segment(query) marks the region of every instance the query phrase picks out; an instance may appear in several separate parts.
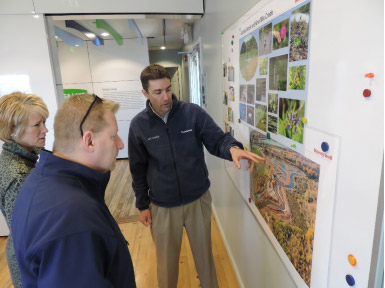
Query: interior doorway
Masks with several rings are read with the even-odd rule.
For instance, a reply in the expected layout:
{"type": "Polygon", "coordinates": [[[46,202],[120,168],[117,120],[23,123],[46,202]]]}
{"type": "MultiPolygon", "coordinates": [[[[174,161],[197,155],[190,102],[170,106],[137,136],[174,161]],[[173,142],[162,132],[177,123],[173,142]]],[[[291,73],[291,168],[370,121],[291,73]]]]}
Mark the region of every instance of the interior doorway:
{"type": "Polygon", "coordinates": [[[178,100],[181,100],[180,95],[180,86],[179,71],[178,67],[166,67],[167,70],[170,75],[171,79],[172,91],[174,93],[178,100]]]}

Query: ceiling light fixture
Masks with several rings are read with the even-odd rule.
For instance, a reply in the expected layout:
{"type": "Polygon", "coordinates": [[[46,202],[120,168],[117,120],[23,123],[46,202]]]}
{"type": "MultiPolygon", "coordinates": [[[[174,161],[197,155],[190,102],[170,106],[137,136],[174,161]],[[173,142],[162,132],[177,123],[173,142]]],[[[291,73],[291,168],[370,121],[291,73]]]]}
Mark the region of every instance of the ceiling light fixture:
{"type": "Polygon", "coordinates": [[[88,38],[93,39],[97,36],[93,33],[84,33],[88,38]]]}
{"type": "Polygon", "coordinates": [[[101,19],[97,19],[96,22],[96,26],[98,29],[102,29],[108,32],[114,38],[116,42],[119,46],[123,45],[123,41],[122,36],[113,29],[106,21],[101,19]]]}
{"type": "Polygon", "coordinates": [[[106,32],[102,32],[104,33],[101,33],[101,37],[102,36],[106,37],[110,35],[110,34],[106,32]]]}
{"type": "Polygon", "coordinates": [[[103,39],[99,37],[91,31],[84,27],[80,24],[77,22],[73,20],[65,20],[65,24],[67,28],[72,28],[77,30],[81,32],[87,36],[86,33],[90,35],[92,34],[96,36],[92,39],[92,43],[97,46],[104,45],[104,41],[103,39]]]}
{"type": "Polygon", "coordinates": [[[166,27],[165,23],[165,19],[163,19],[163,37],[164,43],[163,41],[163,46],[160,47],[161,50],[165,50],[166,48],[166,44],[165,33],[166,27]]]}

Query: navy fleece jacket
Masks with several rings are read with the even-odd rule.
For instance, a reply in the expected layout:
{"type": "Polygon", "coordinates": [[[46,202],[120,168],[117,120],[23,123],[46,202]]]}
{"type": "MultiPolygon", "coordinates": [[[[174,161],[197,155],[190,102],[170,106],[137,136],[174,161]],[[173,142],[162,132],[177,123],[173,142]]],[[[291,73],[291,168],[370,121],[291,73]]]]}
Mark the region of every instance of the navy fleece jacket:
{"type": "Polygon", "coordinates": [[[133,182],[132,186],[136,196],[136,205],[139,210],[148,209],[150,201],[159,206],[166,207],[173,207],[189,203],[199,198],[206,192],[210,185],[207,168],[204,158],[204,146],[213,155],[232,161],[230,148],[236,146],[243,149],[242,144],[234,139],[229,133],[225,134],[204,109],[194,104],[178,101],[173,94],[173,104],[166,123],[152,111],[148,101],[145,109],[134,117],[131,123],[129,133],[129,161],[133,182]]]}

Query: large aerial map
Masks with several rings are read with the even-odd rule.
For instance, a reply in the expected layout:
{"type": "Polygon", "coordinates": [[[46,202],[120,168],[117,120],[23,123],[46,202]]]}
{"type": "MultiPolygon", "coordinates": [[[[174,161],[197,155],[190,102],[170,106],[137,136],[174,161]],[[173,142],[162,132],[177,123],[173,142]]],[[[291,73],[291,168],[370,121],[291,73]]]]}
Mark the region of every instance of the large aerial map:
{"type": "Polygon", "coordinates": [[[266,161],[257,164],[251,176],[250,193],[251,198],[282,248],[295,268],[307,285],[310,285],[311,269],[317,200],[320,170],[320,166],[297,152],[280,144],[269,137],[269,133],[265,135],[253,130],[250,134],[250,146],[253,152],[265,157],[266,161]]]}

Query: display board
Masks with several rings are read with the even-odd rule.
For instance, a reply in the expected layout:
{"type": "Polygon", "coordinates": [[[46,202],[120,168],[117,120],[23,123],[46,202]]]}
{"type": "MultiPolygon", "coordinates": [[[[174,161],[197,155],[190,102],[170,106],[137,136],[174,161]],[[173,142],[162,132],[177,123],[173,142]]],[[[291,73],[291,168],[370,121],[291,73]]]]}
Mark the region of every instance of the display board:
{"type": "Polygon", "coordinates": [[[225,161],[225,168],[259,223],[263,228],[296,283],[300,287],[326,287],[329,260],[339,141],[337,137],[307,126],[306,112],[309,65],[310,52],[309,39],[311,35],[311,1],[282,1],[262,2],[257,14],[240,19],[237,24],[224,31],[222,36],[224,131],[230,133],[243,143],[246,148],[264,157],[265,161],[256,165],[252,174],[244,170],[246,163],[242,162],[242,169],[238,170],[231,162],[225,161]]]}

